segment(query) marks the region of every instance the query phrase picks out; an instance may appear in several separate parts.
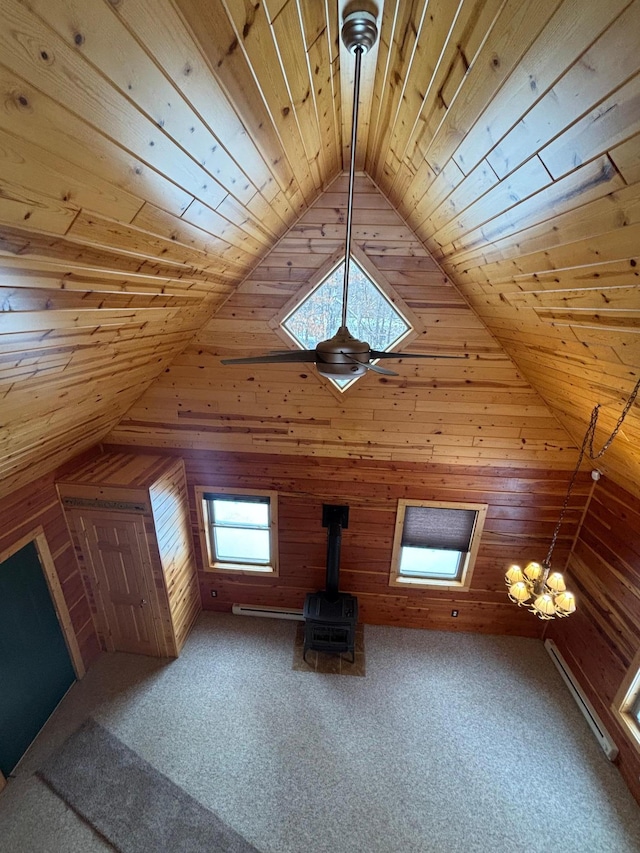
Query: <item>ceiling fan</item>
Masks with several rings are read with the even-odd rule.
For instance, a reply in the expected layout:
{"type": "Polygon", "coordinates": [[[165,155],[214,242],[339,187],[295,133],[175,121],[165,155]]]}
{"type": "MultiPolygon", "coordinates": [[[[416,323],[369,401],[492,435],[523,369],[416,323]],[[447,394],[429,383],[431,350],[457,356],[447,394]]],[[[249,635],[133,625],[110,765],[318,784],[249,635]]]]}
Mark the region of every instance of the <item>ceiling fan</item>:
{"type": "Polygon", "coordinates": [[[343,42],[348,51],[355,56],[355,70],[348,196],[341,326],[333,337],[317,343],[315,349],[278,352],[273,352],[260,356],[242,358],[222,359],[222,364],[239,364],[313,362],[321,375],[334,380],[342,380],[362,375],[369,371],[392,376],[399,375],[393,371],[371,362],[378,359],[423,358],[434,359],[438,358],[457,359],[467,356],[378,351],[371,349],[369,343],[356,339],[349,331],[346,323],[351,251],[352,213],[361,65],[362,56],[372,48],[376,41],[378,33],[375,16],[367,11],[349,13],[344,20],[341,34],[343,42]]]}

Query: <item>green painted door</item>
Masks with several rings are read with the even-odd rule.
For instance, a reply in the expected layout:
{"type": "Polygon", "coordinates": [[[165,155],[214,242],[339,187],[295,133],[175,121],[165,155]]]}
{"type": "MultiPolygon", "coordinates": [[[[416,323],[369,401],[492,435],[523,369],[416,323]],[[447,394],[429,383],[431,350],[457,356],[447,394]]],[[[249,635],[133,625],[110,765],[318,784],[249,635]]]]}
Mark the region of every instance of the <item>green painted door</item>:
{"type": "Polygon", "coordinates": [[[35,543],[31,542],[0,565],[0,769],[6,777],[12,771],[76,677],[38,556],[35,543]]]}

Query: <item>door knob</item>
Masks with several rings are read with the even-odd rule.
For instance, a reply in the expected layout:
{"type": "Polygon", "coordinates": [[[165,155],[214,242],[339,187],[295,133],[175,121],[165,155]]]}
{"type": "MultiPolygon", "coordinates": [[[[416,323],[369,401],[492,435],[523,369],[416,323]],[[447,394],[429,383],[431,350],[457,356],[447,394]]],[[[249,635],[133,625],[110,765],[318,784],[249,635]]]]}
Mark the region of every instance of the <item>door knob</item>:
{"type": "Polygon", "coordinates": [[[147,603],[146,598],[145,600],[144,598],[140,600],[140,606],[142,607],[146,605],[147,603]]]}

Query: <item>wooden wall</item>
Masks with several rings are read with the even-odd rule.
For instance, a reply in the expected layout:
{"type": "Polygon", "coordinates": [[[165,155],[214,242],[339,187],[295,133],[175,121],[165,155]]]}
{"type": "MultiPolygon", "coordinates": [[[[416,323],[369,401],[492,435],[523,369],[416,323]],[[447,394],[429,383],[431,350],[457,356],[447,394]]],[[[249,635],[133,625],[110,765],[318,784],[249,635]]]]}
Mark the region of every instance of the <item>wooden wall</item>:
{"type": "Polygon", "coordinates": [[[177,460],[176,464],[154,481],[149,490],[153,521],[145,519],[148,541],[156,543],[167,595],[176,648],[179,653],[201,609],[200,596],[194,568],[194,542],[192,538],[191,523],[184,466],[181,460],[177,460]]]}
{"type": "Polygon", "coordinates": [[[539,397],[402,220],[366,176],[356,178],[353,239],[374,270],[415,315],[420,334],[399,349],[439,354],[467,355],[465,359],[385,362],[400,375],[380,376],[370,372],[341,394],[317,373],[313,364],[221,366],[219,358],[287,348],[272,326],[303,285],[342,248],[347,182],[341,175],[255,269],[175,361],[125,415],[105,440],[133,445],[293,454],[469,465],[573,467],[576,457],[576,447],[539,397]]]}
{"type": "Polygon", "coordinates": [[[640,650],[640,501],[605,478],[596,487],[570,562],[570,579],[578,598],[578,608],[571,618],[550,624],[546,635],[555,641],[620,749],[618,764],[626,782],[640,802],[640,756],[610,711],[610,706],[635,654],[640,650]]]}
{"type": "MultiPolygon", "coordinates": [[[[302,608],[305,594],[323,587],[326,562],[326,529],[321,527],[322,503],[344,503],[350,506],[349,529],[342,534],[341,587],[358,595],[363,622],[452,630],[461,630],[541,636],[542,622],[508,601],[503,581],[504,572],[510,563],[544,557],[567,488],[568,472],[553,473],[546,469],[505,469],[340,459],[182,450],[187,472],[194,541],[199,542],[194,492],[194,486],[276,490],[278,494],[280,570],[278,578],[234,577],[203,572],[200,548],[196,548],[203,608],[229,610],[233,602],[302,608]],[[388,586],[394,528],[398,498],[485,502],[490,506],[470,591],[466,593],[402,590],[388,586]],[[451,618],[451,609],[459,609],[459,617],[451,618]],[[217,590],[217,598],[211,599],[210,590],[217,590]]],[[[557,546],[557,566],[566,559],[590,489],[590,481],[581,475],[557,546]]]]}
{"type": "Polygon", "coordinates": [[[0,517],[2,521],[0,532],[0,553],[38,527],[42,526],[55,566],[85,668],[89,666],[101,651],[92,619],[89,603],[86,596],[66,522],[55,488],[53,474],[38,479],[8,496],[0,499],[0,517]]]}

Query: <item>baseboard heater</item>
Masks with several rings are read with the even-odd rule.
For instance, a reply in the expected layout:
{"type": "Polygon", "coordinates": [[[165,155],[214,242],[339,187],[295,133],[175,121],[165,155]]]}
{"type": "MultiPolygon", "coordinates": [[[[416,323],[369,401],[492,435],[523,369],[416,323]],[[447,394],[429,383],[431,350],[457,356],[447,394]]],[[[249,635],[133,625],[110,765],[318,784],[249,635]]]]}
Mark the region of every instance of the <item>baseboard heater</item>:
{"type": "Polygon", "coordinates": [[[577,704],[595,735],[601,747],[610,761],[614,761],[618,754],[618,748],[609,734],[598,715],[575,678],[565,660],[552,640],[547,639],[544,644],[551,658],[577,704]]]}
{"type": "Polygon", "coordinates": [[[239,615],[273,618],[303,621],[303,609],[271,607],[254,605],[245,605],[234,603],[232,606],[232,614],[239,615]]]}

